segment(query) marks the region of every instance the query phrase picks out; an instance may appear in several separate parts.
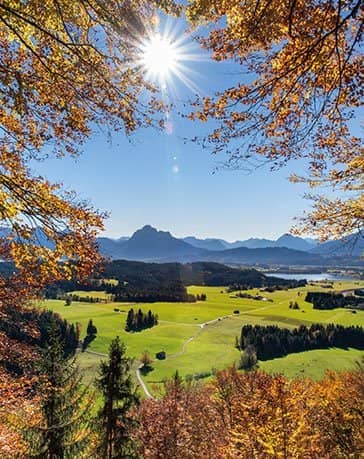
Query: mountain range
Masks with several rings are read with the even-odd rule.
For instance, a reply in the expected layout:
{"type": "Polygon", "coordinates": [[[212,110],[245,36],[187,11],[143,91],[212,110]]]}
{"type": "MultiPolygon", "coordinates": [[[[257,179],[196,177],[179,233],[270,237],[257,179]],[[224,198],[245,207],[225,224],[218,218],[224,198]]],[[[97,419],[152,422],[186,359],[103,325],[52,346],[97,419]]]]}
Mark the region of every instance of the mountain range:
{"type": "Polygon", "coordinates": [[[317,246],[317,242],[313,240],[308,240],[288,234],[284,234],[276,240],[263,239],[257,238],[250,238],[250,239],[232,242],[228,242],[222,239],[198,239],[192,236],[183,238],[184,241],[196,247],[203,248],[210,250],[223,250],[244,247],[252,249],[274,247],[284,247],[296,250],[308,251],[317,246]]]}
{"type": "Polygon", "coordinates": [[[241,264],[300,265],[328,265],[350,263],[358,264],[360,256],[364,250],[364,240],[353,235],[346,239],[350,242],[336,241],[330,241],[320,244],[311,239],[306,239],[286,234],[275,240],[253,238],[246,240],[231,243],[221,239],[199,239],[192,236],[179,239],[172,236],[170,232],[160,231],[148,225],[136,231],[130,238],[125,237],[114,239],[104,237],[97,240],[102,254],[112,259],[122,259],[144,261],[166,262],[175,261],[183,262],[204,261],[211,261],[223,263],[241,264]]]}

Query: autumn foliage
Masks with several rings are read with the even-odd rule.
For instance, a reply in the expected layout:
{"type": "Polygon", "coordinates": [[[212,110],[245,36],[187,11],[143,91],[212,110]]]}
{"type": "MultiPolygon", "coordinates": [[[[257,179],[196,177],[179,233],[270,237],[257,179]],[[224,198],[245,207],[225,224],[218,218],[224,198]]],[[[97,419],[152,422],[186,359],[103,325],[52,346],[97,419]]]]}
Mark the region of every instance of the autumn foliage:
{"type": "Polygon", "coordinates": [[[66,0],[48,1],[31,0],[26,2],[5,1],[0,4],[0,127],[0,221],[4,231],[0,240],[0,258],[14,260],[23,283],[32,288],[38,288],[48,282],[73,276],[85,277],[100,262],[94,237],[103,226],[104,214],[95,210],[86,202],[79,200],[76,194],[40,176],[33,174],[29,166],[31,160],[37,160],[51,156],[76,155],[96,126],[103,126],[106,131],[121,131],[128,134],[142,126],[147,126],[159,120],[155,114],[162,107],[154,95],[155,90],[144,80],[139,68],[134,63],[136,50],[155,14],[154,3],[142,0],[130,1],[70,1],[66,0]]]}
{"type": "MultiPolygon", "coordinates": [[[[10,277],[0,277],[0,330],[8,330],[9,310],[17,309],[20,313],[30,299],[35,298],[44,285],[59,280],[88,277],[101,261],[95,240],[96,235],[103,227],[104,214],[78,198],[75,192],[66,189],[59,183],[53,183],[33,171],[37,161],[52,156],[76,156],[94,129],[103,126],[104,132],[119,131],[129,135],[139,127],[157,123],[161,104],[155,99],[155,90],[146,82],[137,66],[133,64],[138,42],[146,35],[146,26],[151,24],[155,11],[155,3],[142,0],[131,1],[125,0],[100,1],[38,0],[23,1],[4,0],[0,6],[0,260],[14,261],[16,268],[10,277]]],[[[15,363],[17,354],[24,360],[36,352],[32,346],[25,352],[25,346],[3,332],[0,337],[0,365],[10,356],[15,363]]],[[[33,337],[40,333],[35,323],[20,323],[19,328],[33,337]]]]}
{"type": "Polygon", "coordinates": [[[363,31],[363,9],[360,0],[347,1],[335,0],[323,1],[289,0],[285,1],[225,0],[214,2],[207,0],[193,0],[188,5],[187,14],[192,24],[207,26],[207,32],[199,40],[216,61],[233,60],[240,66],[240,81],[214,95],[197,100],[190,117],[205,122],[210,119],[215,125],[210,134],[200,140],[203,145],[211,147],[214,152],[227,154],[228,167],[252,169],[267,162],[274,170],[292,159],[304,159],[301,170],[308,169],[306,176],[302,173],[292,176],[293,181],[307,182],[311,187],[325,186],[324,197],[310,196],[314,201],[314,210],[303,218],[301,230],[316,233],[323,239],[342,236],[362,229],[364,221],[364,158],[361,140],[351,124],[363,100],[362,82],[363,62],[360,51],[363,31]],[[327,186],[336,192],[327,197],[327,186]]]}
{"type": "Polygon", "coordinates": [[[141,425],[137,433],[143,457],[152,459],[213,458],[313,458],[358,457],[364,445],[362,428],[364,403],[363,394],[363,375],[361,370],[341,374],[329,372],[322,381],[316,382],[307,379],[289,380],[282,376],[274,376],[259,372],[243,373],[230,369],[218,373],[215,381],[207,387],[182,383],[175,380],[168,382],[165,388],[166,392],[161,400],[148,400],[143,403],[139,412],[141,425]]]}

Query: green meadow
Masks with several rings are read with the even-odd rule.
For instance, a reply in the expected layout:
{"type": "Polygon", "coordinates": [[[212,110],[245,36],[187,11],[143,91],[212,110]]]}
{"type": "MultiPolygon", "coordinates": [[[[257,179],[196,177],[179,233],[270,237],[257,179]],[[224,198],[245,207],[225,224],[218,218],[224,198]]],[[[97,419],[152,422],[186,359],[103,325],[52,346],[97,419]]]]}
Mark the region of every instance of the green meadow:
{"type": "MultiPolygon", "coordinates": [[[[281,327],[293,328],[302,324],[307,325],[316,322],[364,326],[364,311],[353,312],[349,309],[336,309],[324,311],[314,310],[311,304],[304,301],[306,290],[326,290],[320,287],[309,285],[303,288],[267,293],[254,289],[246,292],[254,295],[259,294],[265,297],[266,301],[261,301],[236,297],[234,293],[228,293],[224,287],[191,286],[188,290],[191,294],[203,293],[207,294],[207,300],[194,303],[163,303],[141,304],[115,303],[85,303],[73,301],[70,306],[65,306],[65,302],[60,300],[48,300],[41,302],[39,306],[53,310],[71,322],[78,322],[81,326],[81,336],[84,336],[88,321],[92,319],[98,330],[97,337],[91,344],[87,352],[79,354],[79,362],[88,382],[93,378],[102,355],[107,353],[110,341],[118,335],[127,347],[128,355],[138,360],[143,351],[147,351],[153,356],[160,351],[165,351],[167,358],[161,361],[154,359],[153,370],[143,377],[149,388],[159,384],[178,370],[181,376],[209,377],[215,370],[225,368],[237,362],[240,355],[234,344],[243,324],[275,324],[281,327]],[[127,311],[132,307],[146,311],[151,310],[159,316],[159,325],[137,333],[128,333],[124,330],[127,311]],[[296,301],[301,308],[297,310],[289,309],[289,301],[296,301]]],[[[282,373],[290,377],[305,376],[315,378],[322,377],[326,369],[340,370],[352,367],[362,354],[354,349],[329,349],[309,351],[259,363],[260,368],[273,373],[282,373]]],[[[364,287],[364,282],[354,281],[335,282],[334,290],[364,287]]],[[[106,299],[102,292],[74,292],[82,296],[98,296],[102,299],[106,299]]]]}

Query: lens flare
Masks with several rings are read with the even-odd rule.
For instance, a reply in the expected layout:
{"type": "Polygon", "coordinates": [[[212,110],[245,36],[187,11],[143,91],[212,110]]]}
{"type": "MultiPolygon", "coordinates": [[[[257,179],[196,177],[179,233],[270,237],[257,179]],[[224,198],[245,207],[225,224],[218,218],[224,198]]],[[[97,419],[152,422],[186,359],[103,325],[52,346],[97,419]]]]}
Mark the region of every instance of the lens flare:
{"type": "Polygon", "coordinates": [[[201,61],[201,54],[196,52],[196,44],[191,40],[189,36],[166,24],[165,27],[154,27],[145,39],[139,43],[138,47],[139,51],[136,65],[141,68],[148,80],[156,84],[164,92],[176,92],[176,85],[177,79],[191,90],[196,93],[200,92],[194,81],[190,78],[190,74],[195,73],[186,62],[197,61],[201,61]]]}
{"type": "Polygon", "coordinates": [[[178,50],[176,47],[168,38],[164,37],[157,33],[154,36],[150,37],[148,41],[144,43],[141,50],[142,52],[142,57],[141,61],[143,66],[151,76],[155,76],[164,79],[168,78],[170,74],[175,72],[180,58],[178,50]]]}

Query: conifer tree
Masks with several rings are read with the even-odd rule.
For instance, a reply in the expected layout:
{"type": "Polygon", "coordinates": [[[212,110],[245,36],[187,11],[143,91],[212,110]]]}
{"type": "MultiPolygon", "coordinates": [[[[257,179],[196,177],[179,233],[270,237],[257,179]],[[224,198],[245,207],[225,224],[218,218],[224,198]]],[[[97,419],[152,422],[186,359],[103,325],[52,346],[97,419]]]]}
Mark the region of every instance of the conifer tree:
{"type": "Polygon", "coordinates": [[[111,343],[109,350],[109,360],[106,362],[101,362],[98,378],[96,382],[96,386],[101,392],[103,399],[103,403],[98,415],[97,423],[99,436],[99,440],[98,457],[105,459],[119,459],[134,458],[138,457],[135,451],[135,447],[130,435],[131,428],[135,426],[136,422],[130,414],[130,409],[139,403],[139,398],[133,385],[130,373],[132,360],[125,356],[126,349],[124,344],[120,342],[119,337],[116,337],[111,343]]]}
{"type": "Polygon", "coordinates": [[[87,332],[86,330],[87,335],[96,335],[97,333],[97,329],[95,325],[93,323],[92,319],[90,319],[87,328],[87,332]]]}
{"type": "Polygon", "coordinates": [[[25,429],[24,435],[29,444],[28,457],[40,459],[53,459],[80,458],[88,456],[86,449],[88,445],[89,432],[87,419],[91,403],[91,399],[87,395],[87,389],[81,389],[81,379],[74,359],[64,355],[63,342],[61,338],[59,325],[54,321],[50,324],[48,345],[42,352],[39,364],[40,375],[37,393],[40,397],[40,406],[41,418],[40,422],[25,429]]]}
{"type": "Polygon", "coordinates": [[[135,324],[135,314],[133,308],[131,308],[128,313],[126,323],[125,329],[126,331],[130,331],[134,330],[135,324]]]}

